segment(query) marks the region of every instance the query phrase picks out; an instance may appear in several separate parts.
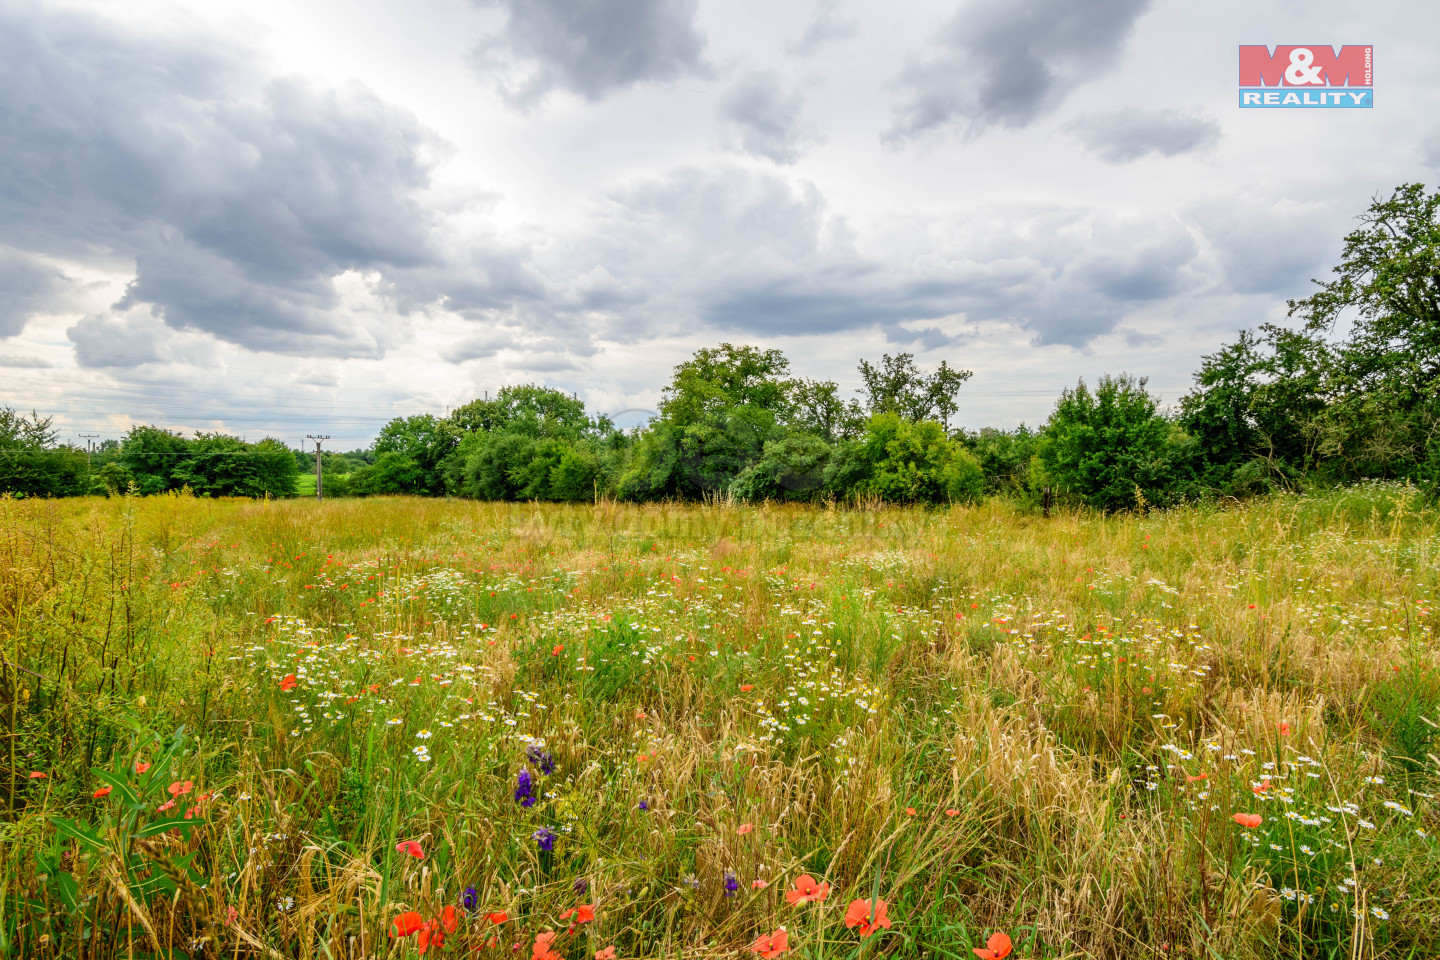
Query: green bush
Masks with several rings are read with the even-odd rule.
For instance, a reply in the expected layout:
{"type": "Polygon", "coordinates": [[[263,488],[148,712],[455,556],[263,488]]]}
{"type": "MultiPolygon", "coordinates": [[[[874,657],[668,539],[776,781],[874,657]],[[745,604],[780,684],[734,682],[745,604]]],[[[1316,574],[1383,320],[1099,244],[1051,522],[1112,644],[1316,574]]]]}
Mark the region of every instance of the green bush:
{"type": "Polygon", "coordinates": [[[837,450],[826,473],[827,487],[838,496],[874,497],[893,503],[925,503],[936,504],[974,499],[984,493],[984,473],[978,461],[957,442],[949,438],[939,423],[927,421],[917,423],[904,420],[894,414],[877,414],[867,422],[864,435],[857,443],[846,444],[837,450]]]}
{"type": "Polygon", "coordinates": [[[1158,410],[1157,401],[1145,390],[1147,380],[1123,375],[1102,377],[1093,393],[1083,382],[1062,394],[1040,441],[1038,455],[1046,475],[1059,487],[1060,492],[1086,505],[1107,511],[1173,503],[1190,491],[1194,442],[1158,410]]]}
{"type": "Polygon", "coordinates": [[[825,473],[833,450],[832,446],[817,436],[797,432],[778,440],[766,442],[760,459],[741,471],[729,487],[731,495],[745,501],[777,500],[792,501],[814,500],[824,495],[825,473]]]}

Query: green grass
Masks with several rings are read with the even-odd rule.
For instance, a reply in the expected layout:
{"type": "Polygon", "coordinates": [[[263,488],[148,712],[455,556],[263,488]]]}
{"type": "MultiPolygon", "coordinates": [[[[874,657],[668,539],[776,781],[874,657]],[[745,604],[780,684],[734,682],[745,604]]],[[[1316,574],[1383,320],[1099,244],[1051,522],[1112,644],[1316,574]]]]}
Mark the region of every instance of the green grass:
{"type": "Polygon", "coordinates": [[[613,945],[618,957],[752,956],[751,943],[784,925],[794,957],[968,956],[996,930],[1009,932],[1018,957],[1424,957],[1440,955],[1435,743],[1440,677],[1434,650],[1437,520],[1401,487],[1372,487],[1138,516],[1060,515],[1048,521],[1001,503],[939,511],[612,504],[565,506],[398,499],[256,502],[183,498],[0,501],[0,704],[7,730],[0,854],[0,955],[19,957],[261,956],[350,958],[415,955],[420,936],[388,937],[401,914],[439,921],[458,908],[440,955],[529,956],[537,933],[555,931],[554,951],[573,960],[613,945]],[[864,942],[842,922],[848,902],[880,896],[893,926],[864,942]],[[804,872],[831,886],[824,901],[794,906],[783,895],[804,872]],[[522,769],[533,779],[533,806],[514,799],[522,769]],[[595,920],[575,926],[563,911],[593,903],[595,920]],[[1260,813],[1260,828],[1239,827],[1233,813],[1260,813]],[[423,859],[395,849],[417,840],[423,859]]]}

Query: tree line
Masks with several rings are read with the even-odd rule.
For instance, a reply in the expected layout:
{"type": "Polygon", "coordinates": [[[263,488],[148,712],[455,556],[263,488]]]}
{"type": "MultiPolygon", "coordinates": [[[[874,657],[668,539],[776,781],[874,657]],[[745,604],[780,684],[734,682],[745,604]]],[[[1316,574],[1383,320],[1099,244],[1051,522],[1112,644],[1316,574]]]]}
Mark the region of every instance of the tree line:
{"type": "MultiPolygon", "coordinates": [[[[511,386],[438,417],[429,414],[392,419],[368,450],[323,455],[327,496],[399,494],[552,501],[730,498],[748,501],[876,501],[937,504],[1001,495],[1035,501],[1048,489],[1063,501],[1109,510],[1159,506],[1206,496],[1242,496],[1304,486],[1381,479],[1413,482],[1433,495],[1440,491],[1440,194],[1409,183],[1374,201],[1346,240],[1340,264],[1308,297],[1288,302],[1290,322],[1264,324],[1202,359],[1191,390],[1174,409],[1162,409],[1144,379],[1122,373],[1062,391],[1048,420],[1036,428],[966,430],[950,426],[972,372],[942,364],[922,371],[908,352],[859,363],[860,398],[843,399],[837,383],[792,377],[790,361],[778,350],[726,343],[700,350],[675,368],[654,419],[627,432],[564,392],[535,384],[511,386]]],[[[88,462],[84,451],[57,443],[46,419],[5,409],[0,414],[0,491],[49,496],[128,490],[149,493],[185,489],[211,496],[291,496],[314,458],[268,438],[253,445],[218,433],[187,438],[156,427],[137,427],[88,462]]]]}

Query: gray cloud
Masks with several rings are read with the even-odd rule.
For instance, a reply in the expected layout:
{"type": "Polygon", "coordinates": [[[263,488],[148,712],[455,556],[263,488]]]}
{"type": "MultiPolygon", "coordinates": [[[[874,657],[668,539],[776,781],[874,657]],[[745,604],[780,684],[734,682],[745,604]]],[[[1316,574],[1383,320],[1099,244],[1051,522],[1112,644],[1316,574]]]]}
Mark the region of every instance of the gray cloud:
{"type": "Polygon", "coordinates": [[[1420,144],[1420,152],[1422,163],[1433,168],[1440,169],[1440,130],[1438,130],[1420,144]]]}
{"type": "Polygon", "coordinates": [[[1211,117],[1167,109],[1156,111],[1126,110],[1081,118],[1070,125],[1070,129],[1085,147],[1111,163],[1127,163],[1150,154],[1168,157],[1207,149],[1219,141],[1220,124],[1211,117]]]}
{"type": "Polygon", "coordinates": [[[53,363],[40,358],[25,356],[0,356],[0,367],[27,369],[49,369],[55,367],[53,363]]]}
{"type": "Polygon", "coordinates": [[[7,247],[0,246],[0,339],[19,335],[31,315],[44,311],[59,295],[73,288],[73,282],[61,272],[38,258],[7,247]]]}
{"type": "Polygon", "coordinates": [[[956,125],[972,136],[992,126],[1023,127],[1060,103],[1073,88],[1114,63],[1138,16],[1149,6],[1150,0],[1093,0],[1084,4],[1068,0],[972,0],[938,31],[932,42],[940,49],[929,58],[912,60],[899,76],[899,86],[908,93],[884,139],[896,143],[956,125]]]}
{"type": "Polygon", "coordinates": [[[0,11],[0,229],[10,243],[32,254],[134,263],[135,277],[112,319],[92,318],[70,332],[82,361],[103,363],[116,330],[127,328],[129,311],[144,306],[173,329],[200,331],[255,350],[380,357],[395,321],[354,315],[344,304],[336,280],[347,272],[370,277],[376,290],[391,293],[391,310],[404,312],[450,295],[468,303],[508,304],[524,293],[522,255],[496,248],[459,263],[435,239],[440,222],[424,200],[433,164],[445,146],[410,113],[397,109],[361,87],[325,91],[290,79],[257,80],[246,53],[203,36],[180,42],[135,35],[93,17],[6,6],[0,11]]]}
{"type": "Polygon", "coordinates": [[[814,141],[814,136],[802,126],[800,116],[803,106],[803,96],[797,91],[787,93],[783,90],[779,76],[771,70],[752,73],[743,78],[725,95],[720,104],[720,116],[734,127],[740,148],[745,152],[784,165],[796,163],[814,141]]]}
{"type": "Polygon", "coordinates": [[[688,74],[708,74],[703,57],[705,39],[695,26],[697,0],[475,0],[479,5],[503,7],[507,18],[499,33],[482,41],[472,53],[472,64],[486,77],[495,81],[502,96],[513,106],[527,110],[552,90],[566,90],[593,102],[642,82],[667,82],[688,74]]]}
{"type": "Polygon", "coordinates": [[[840,0],[819,0],[803,34],[795,41],[787,46],[787,51],[793,55],[804,57],[809,56],[826,44],[850,38],[858,33],[859,23],[855,16],[845,16],[840,13],[840,0]]]}
{"type": "Polygon", "coordinates": [[[1215,252],[1229,289],[1242,294],[1270,294],[1279,297],[1304,296],[1309,280],[1327,270],[1327,261],[1339,253],[1340,241],[1346,229],[1345,220],[1319,204],[1302,205],[1286,202],[1262,202],[1249,197],[1234,201],[1215,201],[1194,211],[1191,215],[1215,252]]]}
{"type": "Polygon", "coordinates": [[[1169,215],[1120,219],[1100,209],[1014,208],[966,218],[940,218],[896,227],[894,237],[875,238],[883,257],[867,253],[846,222],[813,186],[774,174],[724,168],[683,170],[641,181],[615,194],[593,237],[581,245],[584,255],[597,256],[610,275],[646,296],[614,321],[607,338],[638,340],[700,322],[718,331],[770,335],[821,335],[880,328],[894,341],[947,342],[982,323],[1002,321],[1028,331],[1037,343],[1084,344],[1115,329],[1128,314],[1146,303],[1197,286],[1198,245],[1188,228],[1169,215]]]}

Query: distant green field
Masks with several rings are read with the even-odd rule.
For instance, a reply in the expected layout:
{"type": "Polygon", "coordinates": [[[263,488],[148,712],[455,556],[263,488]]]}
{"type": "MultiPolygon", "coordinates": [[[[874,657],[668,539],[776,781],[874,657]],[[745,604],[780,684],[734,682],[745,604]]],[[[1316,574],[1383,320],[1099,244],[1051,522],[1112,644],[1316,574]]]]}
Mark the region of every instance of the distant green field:
{"type": "Polygon", "coordinates": [[[303,473],[298,477],[297,488],[297,495],[303,497],[314,497],[316,490],[316,479],[313,474],[303,473]]]}

